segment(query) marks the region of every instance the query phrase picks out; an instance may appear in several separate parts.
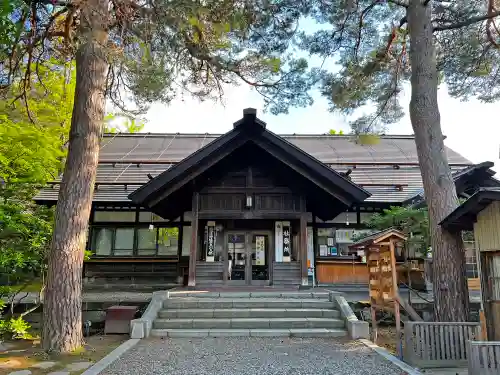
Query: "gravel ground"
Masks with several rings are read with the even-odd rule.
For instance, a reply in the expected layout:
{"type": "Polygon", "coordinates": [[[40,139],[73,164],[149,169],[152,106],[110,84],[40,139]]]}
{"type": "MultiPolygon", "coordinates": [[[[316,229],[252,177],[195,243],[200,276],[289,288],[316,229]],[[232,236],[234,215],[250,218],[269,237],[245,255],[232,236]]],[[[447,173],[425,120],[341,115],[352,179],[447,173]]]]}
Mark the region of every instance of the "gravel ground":
{"type": "Polygon", "coordinates": [[[282,375],[286,374],[301,375],[309,374],[334,375],[402,375],[406,373],[362,344],[357,342],[330,339],[268,338],[229,338],[171,339],[144,339],[104,371],[101,375],[211,375],[282,375]]]}

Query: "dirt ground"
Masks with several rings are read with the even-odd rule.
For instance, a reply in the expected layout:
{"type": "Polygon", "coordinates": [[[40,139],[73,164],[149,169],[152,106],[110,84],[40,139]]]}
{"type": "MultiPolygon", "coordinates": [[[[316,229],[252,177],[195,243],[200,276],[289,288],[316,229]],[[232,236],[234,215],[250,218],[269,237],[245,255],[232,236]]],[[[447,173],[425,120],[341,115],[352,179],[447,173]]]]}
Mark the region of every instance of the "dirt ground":
{"type": "Polygon", "coordinates": [[[378,328],[378,336],[377,345],[386,349],[392,354],[396,354],[396,328],[393,326],[383,326],[378,328]]]}
{"type": "MultiPolygon", "coordinates": [[[[0,375],[6,375],[14,371],[25,370],[30,370],[33,375],[41,375],[56,371],[61,371],[69,364],[77,362],[97,362],[122,343],[128,339],[128,335],[97,335],[86,338],[86,343],[81,349],[73,353],[64,355],[52,354],[47,354],[40,349],[40,340],[26,341],[15,341],[2,343],[9,348],[5,351],[0,351],[0,375]],[[39,362],[57,362],[54,366],[48,369],[39,369],[31,367],[39,362]]],[[[80,374],[85,370],[71,372],[72,375],[76,375],[80,374]]]]}

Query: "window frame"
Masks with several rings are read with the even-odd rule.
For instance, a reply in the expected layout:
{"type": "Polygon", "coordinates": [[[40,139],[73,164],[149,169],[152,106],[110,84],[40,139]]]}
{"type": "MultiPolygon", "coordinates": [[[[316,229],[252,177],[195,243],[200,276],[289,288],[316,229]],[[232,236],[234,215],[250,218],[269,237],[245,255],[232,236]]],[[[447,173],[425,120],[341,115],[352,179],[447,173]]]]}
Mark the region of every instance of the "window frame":
{"type": "Polygon", "coordinates": [[[154,229],[156,232],[155,248],[147,249],[139,249],[139,230],[149,229],[149,226],[143,224],[138,226],[137,223],[98,223],[90,225],[90,237],[88,242],[92,254],[91,259],[116,258],[151,258],[174,259],[179,259],[179,249],[181,249],[182,243],[180,236],[182,232],[181,228],[182,224],[178,223],[166,224],[168,223],[161,223],[161,225],[155,225],[154,229]],[[158,243],[159,237],[158,232],[160,228],[178,228],[178,232],[177,251],[176,255],[158,255],[159,247],[158,243]],[[117,229],[134,229],[134,234],[131,255],[116,255],[115,253],[116,235],[117,229]],[[110,255],[97,255],[95,245],[95,231],[100,229],[107,229],[111,230],[111,250],[110,255]],[[154,254],[142,255],[139,254],[139,250],[154,250],[154,254]]]}

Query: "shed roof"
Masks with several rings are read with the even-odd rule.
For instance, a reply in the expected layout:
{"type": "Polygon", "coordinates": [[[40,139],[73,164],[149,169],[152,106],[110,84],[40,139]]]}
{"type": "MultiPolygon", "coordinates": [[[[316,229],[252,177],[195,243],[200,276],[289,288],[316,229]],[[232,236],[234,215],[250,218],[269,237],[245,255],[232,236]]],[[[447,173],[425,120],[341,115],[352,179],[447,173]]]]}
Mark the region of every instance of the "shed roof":
{"type": "Polygon", "coordinates": [[[459,206],[444,219],[440,223],[441,226],[450,231],[472,230],[478,214],[490,204],[494,201],[500,201],[500,188],[487,187],[481,188],[473,195],[459,206]]]}
{"type": "Polygon", "coordinates": [[[373,245],[376,245],[385,240],[389,238],[396,238],[400,240],[406,240],[406,237],[403,232],[400,231],[395,228],[390,228],[374,233],[357,241],[349,246],[349,248],[362,248],[373,245]]]}

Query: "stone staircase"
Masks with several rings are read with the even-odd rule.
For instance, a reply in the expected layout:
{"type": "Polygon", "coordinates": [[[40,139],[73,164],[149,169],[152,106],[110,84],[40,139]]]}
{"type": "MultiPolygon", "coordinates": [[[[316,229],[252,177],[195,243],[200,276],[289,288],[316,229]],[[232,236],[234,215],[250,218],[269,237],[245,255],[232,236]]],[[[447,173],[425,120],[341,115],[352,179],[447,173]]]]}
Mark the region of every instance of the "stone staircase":
{"type": "Polygon", "coordinates": [[[277,292],[208,292],[204,293],[171,294],[165,299],[152,325],[151,336],[162,337],[214,337],[239,336],[332,337],[347,336],[346,324],[335,302],[329,300],[328,293],[294,292],[281,293],[277,292]]]}

